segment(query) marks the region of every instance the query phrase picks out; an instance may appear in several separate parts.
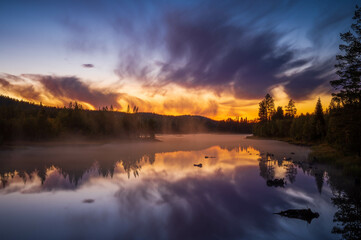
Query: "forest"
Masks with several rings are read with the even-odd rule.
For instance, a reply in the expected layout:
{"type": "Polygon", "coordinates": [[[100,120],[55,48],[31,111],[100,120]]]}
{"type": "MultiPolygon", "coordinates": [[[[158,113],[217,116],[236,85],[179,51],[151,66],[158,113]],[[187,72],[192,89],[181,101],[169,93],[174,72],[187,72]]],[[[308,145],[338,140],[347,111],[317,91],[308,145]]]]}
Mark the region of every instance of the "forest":
{"type": "Polygon", "coordinates": [[[285,109],[280,106],[275,110],[273,98],[268,93],[260,103],[259,114],[259,122],[253,126],[253,132],[255,136],[266,137],[271,137],[288,139],[293,142],[308,145],[327,143],[336,148],[346,152],[360,154],[361,144],[360,146],[361,136],[361,111],[359,107],[355,106],[342,106],[333,100],[328,107],[324,109],[320,99],[317,101],[314,112],[304,114],[296,115],[297,110],[294,101],[291,99],[285,109]]]}
{"type": "Polygon", "coordinates": [[[69,103],[69,105],[62,108],[50,107],[18,100],[5,96],[0,96],[0,144],[4,144],[16,141],[39,141],[55,139],[65,139],[69,137],[84,137],[88,139],[100,139],[104,138],[127,139],[154,139],[156,133],[188,133],[221,132],[244,133],[251,133],[253,123],[247,120],[242,118],[234,120],[230,119],[223,121],[216,121],[205,117],[197,116],[168,116],[151,113],[142,113],[138,112],[138,107],[128,108],[127,112],[122,112],[114,111],[112,107],[104,107],[99,110],[85,110],[80,103],[74,102],[69,103]]]}
{"type": "Polygon", "coordinates": [[[336,56],[337,63],[335,67],[337,78],[336,80],[331,80],[330,83],[334,90],[333,97],[328,107],[324,109],[320,99],[317,101],[314,112],[310,113],[297,115],[297,110],[294,102],[292,98],[284,109],[279,105],[276,110],[273,98],[268,94],[265,97],[259,104],[259,121],[253,128],[254,135],[264,137],[288,138],[293,141],[309,144],[317,144],[324,143],[347,154],[357,154],[360,158],[361,154],[361,8],[357,7],[353,18],[355,21],[351,26],[351,31],[339,34],[343,43],[339,45],[341,53],[336,56]]]}

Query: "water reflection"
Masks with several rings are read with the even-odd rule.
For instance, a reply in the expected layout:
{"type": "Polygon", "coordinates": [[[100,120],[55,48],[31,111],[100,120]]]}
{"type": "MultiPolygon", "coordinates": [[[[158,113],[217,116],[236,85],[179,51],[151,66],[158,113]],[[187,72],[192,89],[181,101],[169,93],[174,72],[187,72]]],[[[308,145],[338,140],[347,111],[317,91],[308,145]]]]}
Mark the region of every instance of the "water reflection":
{"type": "Polygon", "coordinates": [[[341,236],[345,239],[358,239],[354,236],[360,236],[360,189],[354,182],[343,177],[340,172],[332,168],[305,163],[309,149],[273,141],[260,141],[250,140],[238,135],[199,135],[195,136],[161,136],[162,142],[156,143],[112,144],[78,147],[29,148],[0,151],[0,173],[2,184],[0,191],[0,219],[0,239],[33,237],[34,228],[29,227],[29,217],[36,215],[30,222],[36,224],[36,238],[48,236],[50,230],[57,235],[51,238],[60,239],[68,238],[165,239],[291,239],[335,239],[341,236]],[[312,220],[312,224],[296,219],[288,219],[272,214],[288,209],[309,207],[320,212],[320,218],[312,220]],[[267,186],[267,180],[284,179],[285,183],[284,187],[267,186]],[[193,166],[202,162],[202,169],[193,166]],[[332,220],[341,223],[336,226],[332,220]],[[38,209],[39,202],[44,203],[38,209]]]}

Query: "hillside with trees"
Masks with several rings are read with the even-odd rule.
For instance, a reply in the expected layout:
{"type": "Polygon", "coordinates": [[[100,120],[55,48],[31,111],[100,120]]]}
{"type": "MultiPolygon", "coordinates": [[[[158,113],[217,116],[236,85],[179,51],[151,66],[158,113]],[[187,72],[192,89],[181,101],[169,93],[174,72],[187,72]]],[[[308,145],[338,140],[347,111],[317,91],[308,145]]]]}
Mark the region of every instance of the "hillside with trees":
{"type": "Polygon", "coordinates": [[[23,101],[19,101],[5,96],[0,96],[0,143],[8,143],[16,141],[40,141],[58,139],[65,139],[69,137],[84,137],[88,139],[101,139],[105,138],[124,139],[154,139],[156,133],[189,133],[214,132],[251,133],[252,129],[252,123],[247,120],[242,118],[235,120],[230,119],[223,121],[215,121],[211,119],[199,116],[168,116],[149,113],[138,113],[138,107],[128,107],[127,112],[122,112],[114,111],[112,107],[104,107],[100,110],[94,111],[84,109],[78,102],[71,103],[66,107],[61,108],[49,107],[23,101]]]}

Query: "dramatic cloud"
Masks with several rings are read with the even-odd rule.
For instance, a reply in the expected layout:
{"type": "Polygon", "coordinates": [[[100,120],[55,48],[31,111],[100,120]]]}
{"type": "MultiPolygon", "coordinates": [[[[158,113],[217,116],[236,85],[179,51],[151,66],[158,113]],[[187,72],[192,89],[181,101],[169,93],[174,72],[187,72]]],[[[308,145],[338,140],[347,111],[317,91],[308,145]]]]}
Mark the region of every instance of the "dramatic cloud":
{"type": "Polygon", "coordinates": [[[325,92],[330,93],[331,89],[329,85],[329,81],[336,78],[333,67],[336,60],[330,59],[324,62],[318,63],[314,63],[309,67],[308,67],[301,72],[293,74],[292,76],[282,78],[285,82],[289,82],[285,86],[287,93],[295,99],[303,99],[308,97],[306,96],[314,91],[311,90],[316,90],[316,88],[318,92],[325,92]]]}
{"type": "Polygon", "coordinates": [[[1,89],[0,94],[9,94],[17,96],[20,96],[28,100],[33,101],[39,101],[40,99],[40,92],[35,89],[34,86],[28,83],[25,83],[22,79],[17,77],[13,75],[6,74],[2,74],[2,79],[0,74],[0,85],[1,89]],[[23,84],[18,84],[16,83],[20,82],[23,84]]]}
{"type": "Polygon", "coordinates": [[[47,105],[60,106],[62,105],[67,106],[70,101],[76,101],[87,104],[84,108],[89,108],[91,106],[95,108],[112,105],[116,109],[125,111],[128,105],[132,108],[136,106],[143,112],[154,112],[173,115],[200,115],[214,117],[218,114],[218,102],[213,99],[199,97],[196,101],[192,95],[176,96],[169,97],[164,96],[157,101],[152,101],[148,98],[143,96],[139,97],[123,92],[117,91],[114,87],[111,91],[109,86],[102,89],[93,87],[85,81],[75,76],[57,76],[26,74],[19,76],[3,75],[4,78],[0,78],[0,84],[1,88],[0,94],[10,94],[12,96],[43,103],[47,105]],[[7,76],[11,79],[17,79],[12,81],[19,84],[12,84],[7,76]]]}
{"type": "Polygon", "coordinates": [[[119,93],[101,91],[101,90],[91,88],[90,86],[80,80],[79,78],[71,76],[67,77],[48,76],[38,75],[27,75],[27,77],[31,78],[38,81],[42,84],[45,89],[45,91],[51,93],[54,97],[59,98],[64,98],[69,99],[76,100],[89,103],[95,107],[109,106],[112,105],[120,108],[118,101],[119,93]]]}
{"type": "Polygon", "coordinates": [[[94,68],[94,65],[92,64],[83,64],[81,65],[85,68],[94,68]]]}
{"type": "Polygon", "coordinates": [[[27,100],[39,102],[43,101],[44,102],[54,101],[66,105],[71,101],[77,101],[87,103],[96,108],[100,107],[113,105],[113,107],[120,109],[121,107],[118,100],[122,99],[129,101],[134,101],[134,97],[128,95],[123,93],[115,92],[114,90],[94,88],[87,83],[75,76],[54,76],[44,75],[24,74],[20,76],[16,76],[7,74],[2,74],[0,77],[1,94],[10,94],[11,96],[20,97],[27,100]]]}
{"type": "Polygon", "coordinates": [[[186,22],[183,15],[172,14],[168,19],[167,48],[169,56],[169,61],[162,68],[162,81],[171,81],[187,87],[207,87],[211,86],[217,89],[221,88],[234,88],[236,97],[243,98],[251,98],[263,96],[268,87],[281,81],[274,77],[281,70],[283,66],[291,61],[294,57],[294,52],[290,49],[286,47],[283,48],[277,47],[277,41],[279,37],[276,32],[266,31],[254,36],[249,34],[247,29],[227,25],[226,22],[230,19],[206,19],[194,20],[186,22]]]}
{"type": "MultiPolygon", "coordinates": [[[[169,7],[161,9],[162,19],[157,29],[144,27],[143,39],[152,39],[152,44],[145,44],[140,40],[139,33],[129,30],[130,27],[119,24],[117,31],[122,28],[129,38],[140,45],[137,49],[142,48],[150,56],[143,56],[138,53],[129,55],[120,54],[119,64],[116,72],[121,78],[132,77],[147,84],[164,88],[168,83],[175,83],[185,88],[202,89],[208,89],[217,93],[225,91],[232,92],[236,98],[245,99],[261,98],[276,85],[282,84],[290,97],[299,100],[306,99],[321,89],[325,91],[326,85],[332,78],[334,59],[317,56],[317,48],[326,41],[322,38],[317,36],[316,32],[323,32],[333,26],[340,26],[348,16],[348,11],[343,11],[321,18],[309,32],[312,33],[311,46],[296,44],[288,39],[295,31],[279,29],[277,12],[282,10],[276,9],[267,4],[257,11],[250,2],[243,4],[232,4],[228,3],[223,5],[214,3],[202,6],[177,9],[169,7]],[[150,63],[147,58],[154,55],[154,51],[162,52],[161,57],[150,63]],[[251,9],[254,16],[250,16],[245,9],[251,9]],[[265,24],[264,19],[269,19],[270,23],[265,24]],[[230,7],[234,7],[238,11],[233,11],[230,7]]],[[[295,11],[296,6],[292,4],[281,4],[280,8],[290,14],[295,11]]],[[[337,33],[332,39],[337,39],[337,33]]],[[[158,23],[158,16],[154,21],[158,23]]],[[[128,48],[133,52],[138,51],[128,48]]]]}

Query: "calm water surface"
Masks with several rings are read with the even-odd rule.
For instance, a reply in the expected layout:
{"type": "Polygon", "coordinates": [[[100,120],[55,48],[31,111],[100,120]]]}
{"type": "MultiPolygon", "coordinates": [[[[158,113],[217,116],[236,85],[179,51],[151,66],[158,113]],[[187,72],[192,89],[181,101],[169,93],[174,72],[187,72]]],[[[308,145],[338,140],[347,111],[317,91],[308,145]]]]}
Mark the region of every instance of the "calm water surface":
{"type": "Polygon", "coordinates": [[[0,172],[2,183],[0,190],[0,239],[269,239],[336,239],[359,236],[360,232],[359,186],[353,180],[342,177],[337,169],[324,166],[301,164],[308,156],[310,149],[276,141],[246,139],[246,135],[231,135],[199,134],[197,135],[161,135],[157,137],[162,142],[132,143],[117,143],[97,145],[37,147],[26,147],[0,151],[0,172]],[[311,223],[301,220],[282,217],[272,213],[295,208],[310,208],[320,214],[319,218],[313,219],[311,223]],[[283,177],[287,184],[283,187],[266,186],[267,180],[283,177]],[[341,232],[346,228],[339,223],[347,224],[346,234],[341,232]],[[203,163],[201,168],[193,165],[203,163]],[[266,156],[268,152],[274,156],[266,156]]]}

